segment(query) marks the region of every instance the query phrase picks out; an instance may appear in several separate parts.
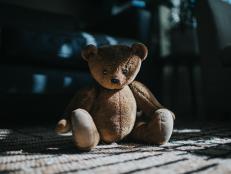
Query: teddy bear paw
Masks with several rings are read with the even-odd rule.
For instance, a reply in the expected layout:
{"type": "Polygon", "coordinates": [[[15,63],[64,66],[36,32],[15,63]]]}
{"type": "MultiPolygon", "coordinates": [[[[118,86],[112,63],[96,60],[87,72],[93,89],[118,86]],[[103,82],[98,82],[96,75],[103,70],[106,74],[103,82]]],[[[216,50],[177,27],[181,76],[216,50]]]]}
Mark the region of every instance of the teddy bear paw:
{"type": "Polygon", "coordinates": [[[167,109],[159,109],[157,110],[156,110],[152,119],[149,125],[148,124],[149,129],[153,130],[153,142],[156,144],[165,144],[170,138],[172,134],[174,121],[174,117],[175,117],[172,112],[167,109]]]}

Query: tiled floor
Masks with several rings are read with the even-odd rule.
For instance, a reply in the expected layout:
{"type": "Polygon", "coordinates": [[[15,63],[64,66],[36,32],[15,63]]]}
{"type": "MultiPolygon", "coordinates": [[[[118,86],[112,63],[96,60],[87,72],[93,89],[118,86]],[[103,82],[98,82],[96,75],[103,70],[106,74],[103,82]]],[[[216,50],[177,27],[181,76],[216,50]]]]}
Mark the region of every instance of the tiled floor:
{"type": "Polygon", "coordinates": [[[189,174],[194,173],[231,173],[231,128],[222,124],[215,124],[201,128],[198,126],[189,129],[183,128],[175,129],[171,140],[168,144],[161,146],[151,146],[139,144],[126,143],[112,144],[108,145],[102,144],[95,149],[89,152],[80,152],[73,146],[70,134],[63,136],[56,135],[51,128],[42,127],[18,129],[0,129],[0,173],[121,173],[125,174],[130,173],[185,173],[189,174]]]}

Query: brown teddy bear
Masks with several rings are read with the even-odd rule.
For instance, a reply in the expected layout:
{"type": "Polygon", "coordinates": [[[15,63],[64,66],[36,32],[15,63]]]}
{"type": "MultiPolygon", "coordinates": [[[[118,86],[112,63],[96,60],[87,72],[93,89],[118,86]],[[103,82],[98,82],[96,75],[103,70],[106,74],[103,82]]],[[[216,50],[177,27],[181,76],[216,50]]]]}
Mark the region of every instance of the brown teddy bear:
{"type": "Polygon", "coordinates": [[[148,50],[144,44],[136,43],[130,47],[122,45],[109,46],[105,46],[98,48],[92,45],[88,45],[82,52],[82,56],[88,63],[90,71],[93,77],[99,85],[79,90],[66,109],[66,118],[59,121],[55,130],[59,133],[64,133],[72,130],[74,142],[78,149],[83,150],[89,150],[95,147],[99,142],[101,140],[106,143],[118,142],[126,137],[136,141],[144,142],[150,144],[162,144],[167,142],[172,134],[173,126],[174,114],[170,111],[164,108],[157,100],[147,87],[138,81],[134,81],[135,78],[140,69],[142,61],[147,57],[148,50]],[[138,118],[137,111],[139,108],[142,112],[138,118]]]}

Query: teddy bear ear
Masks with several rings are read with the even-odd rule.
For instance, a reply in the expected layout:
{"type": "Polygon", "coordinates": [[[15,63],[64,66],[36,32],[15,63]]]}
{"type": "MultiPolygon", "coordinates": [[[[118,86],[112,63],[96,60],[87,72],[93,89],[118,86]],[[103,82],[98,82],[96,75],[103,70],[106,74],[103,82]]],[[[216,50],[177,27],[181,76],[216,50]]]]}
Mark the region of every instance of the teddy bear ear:
{"type": "Polygon", "coordinates": [[[139,56],[140,57],[142,61],[146,59],[148,53],[148,49],[147,48],[144,44],[140,43],[134,43],[131,48],[132,50],[132,54],[135,55],[139,56]]]}
{"type": "Polygon", "coordinates": [[[89,60],[89,58],[94,56],[97,55],[97,50],[96,46],[95,46],[91,44],[89,45],[87,45],[81,52],[82,58],[87,61],[89,60]]]}

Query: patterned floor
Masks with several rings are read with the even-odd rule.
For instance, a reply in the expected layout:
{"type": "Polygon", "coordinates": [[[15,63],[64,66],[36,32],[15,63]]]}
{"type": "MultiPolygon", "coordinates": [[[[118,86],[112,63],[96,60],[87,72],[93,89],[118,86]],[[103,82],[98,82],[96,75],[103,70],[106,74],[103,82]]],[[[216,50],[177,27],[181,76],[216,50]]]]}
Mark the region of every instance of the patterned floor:
{"type": "Polygon", "coordinates": [[[42,127],[18,129],[0,129],[0,173],[55,173],[59,174],[66,173],[120,173],[124,174],[139,173],[179,173],[183,174],[202,173],[216,174],[221,173],[231,173],[231,128],[223,125],[214,125],[201,129],[200,127],[188,129],[182,128],[174,130],[174,133],[170,142],[163,146],[150,146],[139,144],[135,144],[125,143],[105,145],[105,144],[100,145],[95,149],[89,152],[80,152],[73,146],[70,134],[63,136],[56,135],[51,128],[42,127]]]}

